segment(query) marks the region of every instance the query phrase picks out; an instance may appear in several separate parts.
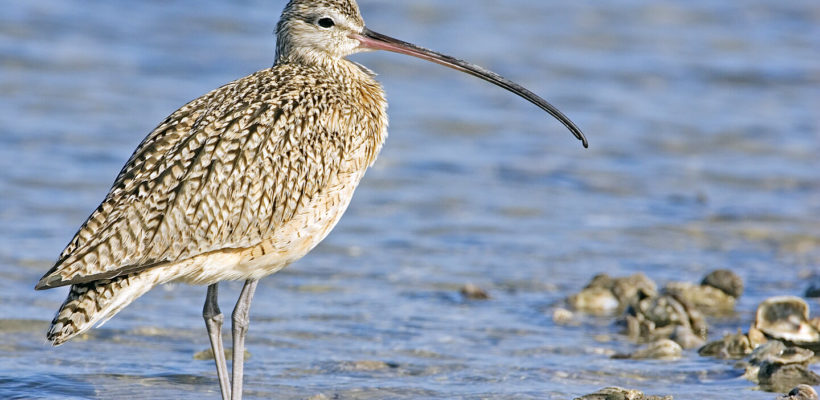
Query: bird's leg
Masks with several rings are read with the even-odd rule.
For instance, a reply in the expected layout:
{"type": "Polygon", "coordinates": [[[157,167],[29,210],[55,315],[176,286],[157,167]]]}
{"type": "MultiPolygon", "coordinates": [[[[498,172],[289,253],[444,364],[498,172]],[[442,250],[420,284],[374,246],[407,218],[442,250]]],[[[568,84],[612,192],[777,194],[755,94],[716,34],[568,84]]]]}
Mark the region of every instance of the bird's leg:
{"type": "Polygon", "coordinates": [[[245,336],[247,332],[249,324],[249,314],[250,306],[258,281],[254,279],[248,279],[244,285],[232,314],[233,353],[232,376],[232,400],[240,400],[242,396],[243,376],[244,348],[245,336]]]}
{"type": "Polygon", "coordinates": [[[203,315],[206,325],[216,366],[221,391],[223,400],[230,400],[230,384],[224,350],[221,330],[224,318],[218,306],[218,282],[208,286],[206,300],[203,309],[203,315]]]}

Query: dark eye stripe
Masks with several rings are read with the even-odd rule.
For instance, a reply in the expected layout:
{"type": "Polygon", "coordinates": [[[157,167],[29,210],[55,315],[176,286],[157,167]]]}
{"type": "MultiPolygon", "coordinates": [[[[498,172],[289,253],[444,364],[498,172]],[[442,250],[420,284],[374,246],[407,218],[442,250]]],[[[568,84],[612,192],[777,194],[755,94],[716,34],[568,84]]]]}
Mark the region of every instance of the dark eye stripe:
{"type": "Polygon", "coordinates": [[[331,18],[327,17],[323,17],[318,20],[317,23],[320,27],[325,28],[329,28],[334,27],[335,23],[331,18]]]}

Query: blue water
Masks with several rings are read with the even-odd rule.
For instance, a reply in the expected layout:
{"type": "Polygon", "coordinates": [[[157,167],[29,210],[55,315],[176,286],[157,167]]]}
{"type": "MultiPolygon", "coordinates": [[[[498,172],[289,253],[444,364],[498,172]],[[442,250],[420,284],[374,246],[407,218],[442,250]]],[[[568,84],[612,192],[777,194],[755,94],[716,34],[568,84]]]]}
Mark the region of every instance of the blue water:
{"type": "MultiPolygon", "coordinates": [[[[390,100],[391,130],[384,152],[364,180],[342,222],[314,252],[281,273],[261,281],[252,309],[246,376],[246,398],[304,399],[321,394],[346,399],[413,398],[564,399],[615,384],[679,398],[724,399],[729,392],[748,399],[772,399],[774,394],[755,391],[731,363],[701,358],[692,350],[675,362],[609,360],[608,354],[633,348],[608,318],[586,318],[577,326],[557,326],[552,320],[553,307],[599,272],[621,275],[641,271],[661,283],[673,280],[697,281],[712,268],[730,268],[742,276],[748,288],[732,317],[711,321],[713,338],[749,326],[757,303],[770,296],[803,293],[806,279],[820,270],[820,4],[815,0],[561,2],[512,0],[382,2],[362,0],[361,9],[371,29],[476,62],[523,84],[557,105],[587,132],[591,149],[585,150],[562,126],[531,105],[493,86],[444,68],[394,54],[374,53],[354,57],[379,73],[390,100]],[[485,302],[464,301],[457,290],[468,281],[487,289],[493,298],[485,302]]],[[[54,349],[44,343],[47,324],[66,294],[64,289],[34,292],[32,287],[105,193],[124,162],[146,133],[177,107],[219,85],[271,65],[274,52],[273,28],[285,1],[173,1],[32,0],[5,2],[0,13],[0,308],[0,398],[218,398],[213,362],[197,360],[192,355],[209,347],[200,313],[206,288],[181,285],[155,289],[88,336],[54,349]]],[[[230,310],[241,284],[229,283],[221,291],[222,310],[230,310]]]]}

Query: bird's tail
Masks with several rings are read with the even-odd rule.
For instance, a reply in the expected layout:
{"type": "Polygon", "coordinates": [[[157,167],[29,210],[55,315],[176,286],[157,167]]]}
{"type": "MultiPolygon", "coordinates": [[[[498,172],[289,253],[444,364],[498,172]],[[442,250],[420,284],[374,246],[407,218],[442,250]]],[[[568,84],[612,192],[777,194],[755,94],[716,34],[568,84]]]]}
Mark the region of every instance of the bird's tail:
{"type": "Polygon", "coordinates": [[[90,329],[96,324],[100,325],[112,317],[123,308],[155,286],[166,281],[160,271],[154,269],[114,278],[72,285],[66,299],[55,316],[47,333],[47,338],[55,346],[63,344],[68,340],[90,329]]]}

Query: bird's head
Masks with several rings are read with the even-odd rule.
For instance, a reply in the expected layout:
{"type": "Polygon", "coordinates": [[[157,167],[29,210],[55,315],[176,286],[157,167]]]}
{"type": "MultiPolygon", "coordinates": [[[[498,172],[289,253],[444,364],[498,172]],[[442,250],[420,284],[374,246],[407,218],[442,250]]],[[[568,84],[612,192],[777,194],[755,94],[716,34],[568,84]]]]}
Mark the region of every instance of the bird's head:
{"type": "Polygon", "coordinates": [[[291,0],[285,8],[277,28],[277,60],[295,59],[310,63],[321,63],[326,60],[338,60],[362,50],[360,46],[361,42],[355,39],[354,35],[359,34],[365,29],[363,20],[356,2],[352,0],[291,0]]]}

